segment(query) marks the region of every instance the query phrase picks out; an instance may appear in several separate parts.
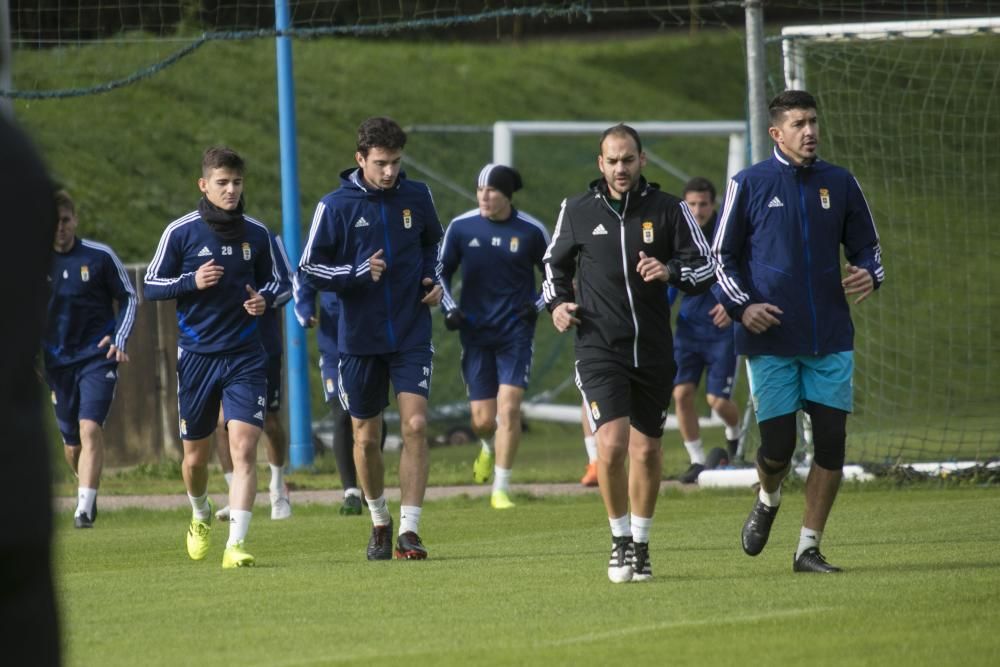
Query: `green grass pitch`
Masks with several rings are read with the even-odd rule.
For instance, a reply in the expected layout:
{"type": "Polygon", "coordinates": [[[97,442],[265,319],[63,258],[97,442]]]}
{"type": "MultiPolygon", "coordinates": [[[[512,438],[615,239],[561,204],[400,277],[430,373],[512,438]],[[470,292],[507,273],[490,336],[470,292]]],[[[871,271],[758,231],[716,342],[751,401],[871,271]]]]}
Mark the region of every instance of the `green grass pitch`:
{"type": "Polygon", "coordinates": [[[332,507],[298,505],[291,521],[271,523],[265,510],[256,512],[248,545],[260,564],[252,570],[222,571],[220,564],[227,529],[216,526],[211,553],[205,561],[190,562],[183,547],[188,511],[127,510],[102,512],[95,530],[75,531],[68,513],[57,515],[56,564],[67,665],[180,665],[301,666],[359,664],[454,665],[603,665],[617,663],[644,665],[995,665],[1000,657],[1000,550],[1000,497],[992,490],[978,488],[877,490],[849,487],[842,492],[824,539],[824,552],[847,571],[841,575],[794,575],[790,568],[804,501],[800,492],[788,491],[768,548],[757,559],[744,556],[739,546],[739,528],[751,503],[749,492],[666,493],[660,501],[652,538],[653,582],[610,585],[605,572],[609,535],[599,496],[537,498],[519,497],[515,511],[490,511],[485,500],[454,499],[428,503],[420,529],[431,554],[427,562],[367,562],[363,556],[370,526],[367,517],[339,517],[332,507]]]}

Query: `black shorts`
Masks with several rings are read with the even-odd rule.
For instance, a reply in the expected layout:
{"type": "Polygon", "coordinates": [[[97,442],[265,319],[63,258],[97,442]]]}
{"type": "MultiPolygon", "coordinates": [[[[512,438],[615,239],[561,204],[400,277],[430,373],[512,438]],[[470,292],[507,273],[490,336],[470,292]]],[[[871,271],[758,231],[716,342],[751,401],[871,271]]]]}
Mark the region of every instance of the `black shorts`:
{"type": "Polygon", "coordinates": [[[602,424],[623,417],[628,417],[632,426],[647,437],[661,438],[677,366],[670,359],[666,365],[636,368],[623,361],[611,358],[599,360],[589,359],[576,361],[576,382],[585,403],[591,428],[595,433],[602,424]]]}

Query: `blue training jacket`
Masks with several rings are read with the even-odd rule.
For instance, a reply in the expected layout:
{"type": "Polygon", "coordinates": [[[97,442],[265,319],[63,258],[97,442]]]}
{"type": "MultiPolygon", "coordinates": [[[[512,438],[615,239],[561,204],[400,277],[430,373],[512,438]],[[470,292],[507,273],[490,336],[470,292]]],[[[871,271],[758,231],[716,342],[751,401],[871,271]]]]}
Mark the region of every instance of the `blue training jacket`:
{"type": "Polygon", "coordinates": [[[327,291],[319,292],[319,312],[317,317],[315,286],[307,281],[300,281],[296,275],[294,281],[295,314],[300,324],[304,327],[309,327],[310,318],[316,318],[317,343],[321,355],[320,366],[327,364],[336,364],[339,359],[339,350],[337,342],[338,324],[340,309],[340,304],[336,293],[327,291]]]}
{"type": "MultiPolygon", "coordinates": [[[[710,345],[733,335],[732,327],[719,328],[715,325],[710,312],[719,302],[715,292],[717,285],[713,285],[711,290],[697,295],[684,295],[678,312],[674,329],[674,338],[675,346],[683,345],[688,348],[698,348],[703,344],[710,345]]],[[[717,230],[717,216],[713,215],[702,229],[705,238],[711,243],[717,230]]],[[[669,286],[667,291],[669,304],[673,305],[680,292],[675,286],[669,286]]]]}
{"type": "Polygon", "coordinates": [[[98,344],[106,335],[110,335],[115,346],[124,352],[134,324],[137,300],[135,291],[122,264],[111,248],[106,245],[77,237],[71,249],[67,253],[54,252],[49,276],[50,296],[48,307],[48,319],[43,342],[45,364],[48,369],[65,367],[107,354],[108,348],[97,348],[98,344]],[[119,305],[117,318],[113,306],[115,300],[119,305]]]}
{"type": "Polygon", "coordinates": [[[275,268],[279,277],[278,291],[272,304],[259,318],[260,336],[266,352],[270,356],[280,356],[283,352],[283,341],[281,319],[282,311],[281,307],[292,298],[292,270],[280,235],[269,232],[272,253],[275,261],[275,268]]]}
{"type": "Polygon", "coordinates": [[[440,255],[440,279],[443,289],[442,310],[447,314],[458,307],[466,319],[460,331],[462,343],[466,345],[494,345],[509,341],[516,336],[532,339],[534,333],[536,313],[544,307],[544,299],[535,289],[535,268],[544,273],[543,257],[550,240],[549,233],[541,222],[526,213],[512,209],[509,219],[497,222],[484,217],[475,208],[453,219],[446,230],[440,255]],[[452,276],[461,264],[461,301],[457,304],[452,294],[452,276]]]}
{"type": "Polygon", "coordinates": [[[258,319],[247,312],[242,304],[250,297],[245,288],[248,284],[263,296],[269,308],[273,303],[280,289],[280,280],[268,230],[264,224],[246,215],[243,237],[233,240],[227,240],[216,234],[195,210],[169,224],[163,233],[144,279],[144,294],[148,300],[176,299],[180,349],[202,354],[232,354],[262,348],[258,319]],[[198,291],[195,276],[196,270],[210,259],[223,267],[225,272],[218,284],[198,291]]]}
{"type": "Polygon", "coordinates": [[[873,217],[857,180],[845,169],[818,159],[808,166],[795,166],[775,147],[772,157],[738,173],[729,183],[713,249],[718,262],[716,294],[734,321],[737,354],[791,356],[829,354],[853,349],[854,329],[842,284],[840,246],[851,264],[870,271],[876,290],[884,280],[879,239],[873,217]],[[759,335],[750,333],[740,324],[743,311],[751,303],[771,303],[784,312],[776,317],[782,322],[759,335]]]}
{"type": "Polygon", "coordinates": [[[430,345],[431,335],[430,308],[420,302],[425,294],[422,279],[436,280],[438,247],[443,234],[430,191],[425,184],[408,180],[401,171],[394,187],[384,190],[365,184],[359,168],[342,171],[341,187],[323,197],[317,206],[299,266],[299,281],[311,283],[317,290],[338,292],[341,306],[338,335],[341,353],[356,355],[384,354],[430,345]],[[369,260],[380,249],[387,268],[377,283],[371,279],[369,260]]]}

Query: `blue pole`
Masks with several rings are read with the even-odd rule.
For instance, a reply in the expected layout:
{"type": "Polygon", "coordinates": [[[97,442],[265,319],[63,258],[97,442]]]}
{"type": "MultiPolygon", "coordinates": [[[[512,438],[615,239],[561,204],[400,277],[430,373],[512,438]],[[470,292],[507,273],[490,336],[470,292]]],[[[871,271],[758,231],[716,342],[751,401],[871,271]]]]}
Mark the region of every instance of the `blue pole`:
{"type": "MultiPolygon", "coordinates": [[[[283,237],[293,268],[298,266],[301,246],[299,195],[297,165],[295,102],[291,39],[280,35],[276,39],[276,49],[282,200],[283,237]]],[[[290,301],[285,307],[286,354],[288,374],[289,452],[291,467],[297,469],[311,466],[313,462],[308,364],[305,332],[294,315],[294,304],[290,301]]],[[[287,0],[275,0],[275,25],[278,32],[290,27],[290,14],[287,0]]]]}

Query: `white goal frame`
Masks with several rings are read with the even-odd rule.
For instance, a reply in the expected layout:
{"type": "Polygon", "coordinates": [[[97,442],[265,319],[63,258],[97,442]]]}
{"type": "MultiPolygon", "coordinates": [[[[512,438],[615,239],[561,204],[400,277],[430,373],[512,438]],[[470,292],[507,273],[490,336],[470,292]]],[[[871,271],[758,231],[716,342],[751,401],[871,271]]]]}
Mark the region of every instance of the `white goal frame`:
{"type": "Polygon", "coordinates": [[[825,42],[855,39],[860,40],[920,39],[948,35],[958,36],[989,32],[1000,34],[1000,17],[973,18],[830,24],[822,25],[792,26],[783,28],[781,34],[784,73],[787,90],[806,90],[805,47],[810,42],[825,42]]]}
{"type": "MultiPolygon", "coordinates": [[[[747,121],[648,121],[626,122],[642,136],[729,136],[729,143],[727,166],[727,181],[738,172],[747,166],[747,121]]],[[[534,135],[573,136],[587,135],[595,136],[617,123],[616,121],[496,121],[493,126],[493,163],[514,167],[514,139],[518,136],[534,135]]]]}

